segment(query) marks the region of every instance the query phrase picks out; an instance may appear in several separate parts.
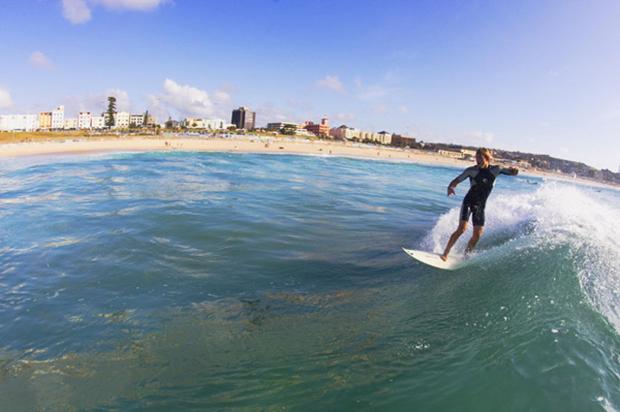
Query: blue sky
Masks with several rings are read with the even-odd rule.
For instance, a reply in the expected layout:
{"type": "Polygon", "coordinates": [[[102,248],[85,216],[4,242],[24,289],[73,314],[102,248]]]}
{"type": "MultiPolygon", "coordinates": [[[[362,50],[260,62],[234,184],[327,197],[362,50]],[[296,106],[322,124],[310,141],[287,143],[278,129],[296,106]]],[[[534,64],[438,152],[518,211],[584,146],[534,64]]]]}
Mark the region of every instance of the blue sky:
{"type": "Polygon", "coordinates": [[[148,109],[159,115],[217,117],[229,119],[232,108],[243,105],[256,109],[258,125],[280,120],[303,121],[328,116],[331,124],[413,135],[424,141],[450,142],[548,154],[618,171],[620,160],[620,1],[341,1],[263,0],[213,1],[167,0],[8,0],[0,3],[0,113],[34,112],[65,103],[69,115],[80,110],[102,111],[107,94],[117,95],[121,108],[138,112],[148,109]]]}

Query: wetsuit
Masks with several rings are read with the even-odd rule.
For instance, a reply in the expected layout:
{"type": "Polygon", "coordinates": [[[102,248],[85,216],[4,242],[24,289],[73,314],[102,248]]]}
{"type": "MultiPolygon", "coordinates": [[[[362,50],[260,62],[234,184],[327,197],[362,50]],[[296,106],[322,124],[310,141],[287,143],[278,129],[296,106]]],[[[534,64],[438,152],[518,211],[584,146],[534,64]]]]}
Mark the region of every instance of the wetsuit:
{"type": "Polygon", "coordinates": [[[503,174],[509,175],[513,174],[511,169],[507,169],[494,165],[484,168],[475,165],[464,170],[464,172],[455,179],[459,184],[467,178],[470,178],[470,188],[463,201],[460,214],[461,220],[468,221],[470,216],[472,216],[472,221],[474,226],[483,226],[485,222],[485,216],[484,212],[486,204],[486,200],[492,191],[495,179],[498,175],[503,174]]]}

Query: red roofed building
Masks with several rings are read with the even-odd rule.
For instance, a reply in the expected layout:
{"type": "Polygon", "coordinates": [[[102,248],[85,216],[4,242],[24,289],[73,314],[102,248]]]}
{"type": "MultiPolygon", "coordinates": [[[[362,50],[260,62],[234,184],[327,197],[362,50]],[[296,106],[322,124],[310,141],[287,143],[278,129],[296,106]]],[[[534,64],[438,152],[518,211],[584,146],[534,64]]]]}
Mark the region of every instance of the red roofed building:
{"type": "Polygon", "coordinates": [[[329,136],[329,130],[330,130],[328,121],[329,120],[325,117],[321,119],[321,124],[316,124],[310,121],[306,121],[303,126],[306,130],[316,135],[321,137],[325,137],[329,136]]]}

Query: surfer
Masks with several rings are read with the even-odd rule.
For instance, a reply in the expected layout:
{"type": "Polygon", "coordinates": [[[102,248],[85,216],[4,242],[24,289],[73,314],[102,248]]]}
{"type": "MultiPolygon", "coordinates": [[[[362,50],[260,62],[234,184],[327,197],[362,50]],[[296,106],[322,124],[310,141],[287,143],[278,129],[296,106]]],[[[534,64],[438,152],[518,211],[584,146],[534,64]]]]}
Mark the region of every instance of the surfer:
{"type": "Polygon", "coordinates": [[[455,194],[455,187],[469,177],[470,183],[470,188],[463,201],[460,213],[460,219],[458,227],[452,234],[442,255],[440,256],[442,260],[446,261],[450,251],[453,246],[466,229],[470,216],[472,217],[473,229],[473,234],[468,243],[465,253],[467,254],[472,251],[482,235],[485,221],[485,211],[486,201],[492,190],[495,178],[501,174],[509,175],[513,176],[518,174],[518,169],[514,168],[503,168],[499,166],[490,164],[493,158],[490,150],[486,148],[479,148],[476,152],[476,165],[466,169],[450,183],[447,189],[448,196],[455,194]]]}

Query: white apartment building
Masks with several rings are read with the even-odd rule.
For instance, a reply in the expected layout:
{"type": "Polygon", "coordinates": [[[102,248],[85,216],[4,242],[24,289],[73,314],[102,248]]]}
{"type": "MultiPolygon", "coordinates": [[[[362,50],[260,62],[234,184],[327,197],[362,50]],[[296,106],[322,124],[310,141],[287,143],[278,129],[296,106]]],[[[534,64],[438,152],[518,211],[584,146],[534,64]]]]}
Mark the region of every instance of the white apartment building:
{"type": "Polygon", "coordinates": [[[105,118],[102,114],[101,116],[93,116],[91,119],[91,128],[94,129],[104,129],[105,127],[105,118]]]}
{"type": "Polygon", "coordinates": [[[382,131],[376,134],[376,141],[382,144],[388,145],[391,144],[392,140],[392,134],[389,133],[385,131],[382,131]]]}
{"type": "Polygon", "coordinates": [[[203,120],[203,127],[206,129],[216,130],[220,130],[225,128],[226,123],[224,120],[220,119],[207,119],[203,120]]]}
{"type": "Polygon", "coordinates": [[[361,131],[357,129],[351,128],[344,125],[336,128],[332,128],[330,131],[330,136],[339,139],[348,140],[359,139],[360,137],[361,131]]]}
{"type": "Polygon", "coordinates": [[[360,135],[359,139],[361,140],[365,140],[373,142],[377,142],[380,141],[380,136],[378,133],[372,132],[360,131],[360,135]]]}
{"type": "Polygon", "coordinates": [[[62,127],[66,130],[74,130],[78,128],[78,119],[76,118],[66,118],[64,121],[64,127],[62,127]]]}
{"type": "Polygon", "coordinates": [[[39,116],[36,114],[12,114],[10,115],[0,115],[0,130],[5,131],[32,131],[38,129],[39,123],[39,116]]]}
{"type": "Polygon", "coordinates": [[[130,122],[130,114],[127,112],[117,112],[115,116],[115,128],[120,129],[125,129],[129,128],[130,122]]]}
{"type": "Polygon", "coordinates": [[[292,130],[296,132],[299,128],[300,130],[300,125],[296,123],[292,122],[271,122],[273,123],[268,123],[266,127],[267,129],[268,130],[278,132],[283,129],[287,129],[292,130]]]}
{"type": "Polygon", "coordinates": [[[90,112],[79,112],[78,117],[78,128],[81,129],[90,129],[92,126],[92,113],[90,112]]]}
{"type": "Polygon", "coordinates": [[[203,129],[216,130],[225,129],[227,124],[224,120],[220,119],[213,119],[191,118],[186,118],[181,122],[181,126],[191,129],[203,129]]]}
{"type": "Polygon", "coordinates": [[[140,114],[132,114],[131,116],[130,114],[129,125],[131,126],[138,127],[142,127],[144,124],[144,115],[140,114]]]}
{"type": "Polygon", "coordinates": [[[199,118],[186,118],[182,120],[181,125],[183,127],[189,128],[202,129],[204,128],[204,124],[203,119],[199,118]]]}
{"type": "Polygon", "coordinates": [[[54,129],[63,129],[64,127],[64,105],[59,105],[56,109],[52,111],[52,123],[51,128],[54,129]]]}
{"type": "Polygon", "coordinates": [[[438,154],[445,157],[455,158],[460,159],[464,157],[463,153],[460,151],[440,150],[438,150],[438,154]]]}
{"type": "Polygon", "coordinates": [[[335,128],[330,129],[330,136],[338,139],[353,140],[358,140],[375,142],[388,145],[392,143],[392,134],[384,131],[377,133],[364,131],[357,129],[352,128],[342,125],[341,127],[335,128]]]}

